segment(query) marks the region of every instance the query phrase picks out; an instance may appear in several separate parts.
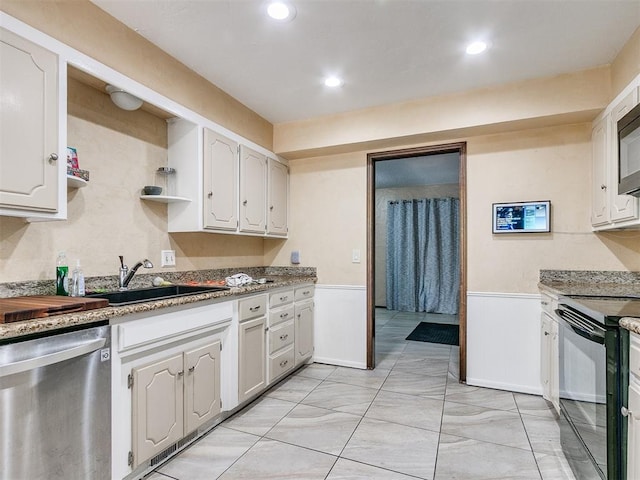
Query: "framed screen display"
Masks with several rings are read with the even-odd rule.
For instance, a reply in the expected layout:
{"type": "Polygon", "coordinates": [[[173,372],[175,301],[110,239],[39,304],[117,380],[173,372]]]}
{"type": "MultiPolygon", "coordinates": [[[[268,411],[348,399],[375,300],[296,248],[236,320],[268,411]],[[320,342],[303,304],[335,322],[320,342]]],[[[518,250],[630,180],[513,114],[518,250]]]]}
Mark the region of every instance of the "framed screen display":
{"type": "Polygon", "coordinates": [[[533,201],[531,202],[497,203],[493,203],[493,233],[537,233],[550,232],[550,201],[533,201]]]}

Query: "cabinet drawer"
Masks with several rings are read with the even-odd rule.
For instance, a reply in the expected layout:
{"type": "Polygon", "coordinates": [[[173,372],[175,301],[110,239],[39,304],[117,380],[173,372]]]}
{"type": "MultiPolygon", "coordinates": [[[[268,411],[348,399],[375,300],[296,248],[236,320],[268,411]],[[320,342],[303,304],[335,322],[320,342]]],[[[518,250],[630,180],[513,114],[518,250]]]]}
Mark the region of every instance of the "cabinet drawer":
{"type": "Polygon", "coordinates": [[[544,292],[541,292],[541,306],[544,311],[554,318],[555,312],[557,308],[557,299],[544,292]]]}
{"type": "Polygon", "coordinates": [[[270,383],[275,379],[292,369],[294,366],[294,360],[295,353],[294,346],[292,345],[277,355],[269,357],[269,381],[270,383]]]}
{"type": "Polygon", "coordinates": [[[299,301],[307,299],[313,298],[314,294],[314,286],[308,285],[309,286],[300,287],[295,289],[295,301],[299,301]]]}
{"type": "Polygon", "coordinates": [[[281,324],[276,327],[269,328],[269,355],[293,343],[295,331],[294,322],[293,318],[289,321],[281,324]]]}
{"type": "Polygon", "coordinates": [[[632,333],[630,335],[630,344],[629,367],[629,371],[634,375],[640,377],[640,335],[632,333]]]}
{"type": "Polygon", "coordinates": [[[293,302],[294,298],[294,290],[288,290],[286,291],[277,292],[271,294],[269,298],[269,304],[270,308],[278,307],[278,306],[293,302]]]}
{"type": "Polygon", "coordinates": [[[266,315],[267,309],[267,295],[260,295],[244,299],[238,301],[238,313],[240,322],[250,319],[266,315]]]}
{"type": "Polygon", "coordinates": [[[294,305],[292,304],[287,306],[279,308],[276,310],[271,310],[269,314],[269,325],[274,326],[285,321],[290,320],[294,318],[294,305]]]}

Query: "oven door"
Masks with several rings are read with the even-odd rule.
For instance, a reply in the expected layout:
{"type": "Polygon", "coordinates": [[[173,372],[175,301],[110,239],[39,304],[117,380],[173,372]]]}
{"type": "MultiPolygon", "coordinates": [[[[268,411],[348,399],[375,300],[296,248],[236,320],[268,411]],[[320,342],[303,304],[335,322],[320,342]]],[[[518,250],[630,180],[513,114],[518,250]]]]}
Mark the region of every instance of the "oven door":
{"type": "Polygon", "coordinates": [[[577,477],[586,480],[594,480],[607,479],[607,379],[606,328],[570,308],[560,305],[556,313],[561,318],[559,336],[559,381],[561,417],[561,441],[563,450],[577,477]]]}

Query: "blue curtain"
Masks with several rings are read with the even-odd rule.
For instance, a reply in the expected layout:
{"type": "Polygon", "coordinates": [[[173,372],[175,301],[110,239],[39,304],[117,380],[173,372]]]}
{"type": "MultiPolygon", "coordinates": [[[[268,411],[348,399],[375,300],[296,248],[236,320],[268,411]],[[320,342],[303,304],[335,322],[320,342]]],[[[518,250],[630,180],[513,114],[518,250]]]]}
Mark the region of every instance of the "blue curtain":
{"type": "Polygon", "coordinates": [[[398,201],[389,202],[387,212],[387,241],[386,286],[387,308],[401,311],[455,314],[458,312],[459,286],[459,200],[454,198],[441,198],[398,201]]]}

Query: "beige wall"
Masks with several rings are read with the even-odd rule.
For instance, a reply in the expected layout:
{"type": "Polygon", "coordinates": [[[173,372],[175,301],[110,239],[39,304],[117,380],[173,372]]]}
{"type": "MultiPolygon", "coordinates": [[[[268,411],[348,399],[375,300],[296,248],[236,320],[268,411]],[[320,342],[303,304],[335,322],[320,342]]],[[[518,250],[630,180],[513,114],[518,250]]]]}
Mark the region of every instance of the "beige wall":
{"type": "MultiPolygon", "coordinates": [[[[467,141],[467,221],[468,287],[469,291],[536,293],[540,269],[640,270],[640,231],[592,234],[590,223],[590,123],[571,125],[465,138],[453,138],[449,141],[467,141]],[[499,236],[491,234],[491,203],[496,202],[547,199],[552,201],[552,233],[511,236],[499,236]]],[[[351,249],[366,242],[366,151],[291,161],[292,210],[291,238],[281,251],[271,250],[269,258],[278,264],[286,262],[291,249],[300,249],[305,263],[318,266],[319,283],[357,285],[366,285],[366,270],[364,264],[356,265],[350,263],[351,249]]]]}
{"type": "Polygon", "coordinates": [[[122,73],[240,135],[272,151],[273,127],[269,122],[167,54],[87,0],[1,0],[0,9],[5,12],[122,73]]]}
{"type": "Polygon", "coordinates": [[[640,72],[640,27],[638,27],[611,65],[612,91],[612,99],[626,87],[640,72]]]}
{"type": "Polygon", "coordinates": [[[441,185],[431,185],[391,188],[380,188],[375,190],[375,305],[381,307],[386,306],[386,276],[387,230],[387,205],[389,201],[429,198],[443,198],[448,197],[459,198],[459,184],[443,184],[441,185]]]}
{"type": "MultiPolygon", "coordinates": [[[[142,201],[138,198],[143,185],[162,184],[155,172],[159,166],[166,165],[167,149],[166,122],[143,111],[128,112],[116,108],[106,94],[70,79],[69,88],[68,144],[77,149],[81,168],[90,171],[90,182],[85,188],[68,190],[68,221],[29,223],[20,218],[0,217],[0,282],[54,278],[55,259],[59,251],[65,250],[71,263],[81,258],[86,275],[116,275],[118,271],[118,255],[123,255],[130,266],[146,256],[159,268],[161,249],[176,249],[177,266],[168,271],[204,268],[258,266],[263,264],[263,242],[261,238],[208,234],[167,234],[167,208],[165,204],[142,201]]],[[[154,268],[159,273],[168,269],[154,268]]]]}

